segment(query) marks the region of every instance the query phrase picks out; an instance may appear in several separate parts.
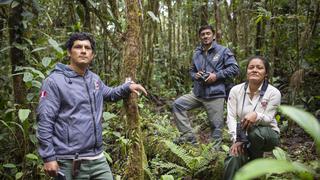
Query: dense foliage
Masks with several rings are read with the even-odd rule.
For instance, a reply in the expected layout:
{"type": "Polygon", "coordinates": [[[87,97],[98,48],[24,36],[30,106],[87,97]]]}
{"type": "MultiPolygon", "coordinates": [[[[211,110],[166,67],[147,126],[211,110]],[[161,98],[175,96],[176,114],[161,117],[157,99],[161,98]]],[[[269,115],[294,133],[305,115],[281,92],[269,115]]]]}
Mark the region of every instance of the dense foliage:
{"type": "MultiPolygon", "coordinates": [[[[159,1],[139,0],[138,5],[141,31],[140,58],[136,68],[138,82],[143,84],[148,89],[149,97],[141,96],[138,103],[140,113],[142,136],[145,152],[145,165],[144,170],[146,179],[177,179],[181,178],[192,179],[220,179],[223,169],[223,160],[230,144],[226,130],[221,151],[214,151],[208,137],[209,128],[205,113],[201,110],[195,110],[190,113],[200,144],[196,146],[187,145],[177,146],[171,142],[179,134],[172,122],[171,105],[173,99],[191,90],[191,80],[188,73],[193,51],[198,42],[197,31],[200,25],[207,23],[213,24],[216,29],[218,42],[232,49],[241,68],[241,75],[234,80],[240,83],[244,78],[244,68],[248,57],[255,54],[266,56],[271,63],[272,71],[270,75],[272,83],[279,88],[283,96],[282,103],[298,107],[313,114],[312,119],[301,116],[297,123],[302,122],[316,128],[320,118],[320,61],[320,30],[319,26],[320,12],[320,2],[316,0],[245,0],[202,0],[198,1],[186,0],[163,0],[159,1]]],[[[35,112],[42,80],[48,75],[57,62],[67,63],[64,43],[70,34],[77,31],[87,31],[93,34],[97,41],[97,54],[91,67],[110,87],[124,82],[124,59],[128,25],[126,0],[54,0],[2,0],[0,4],[0,130],[0,179],[47,179],[42,168],[42,161],[37,153],[36,124],[35,112]]],[[[273,152],[278,159],[277,153],[283,152],[287,158],[280,162],[285,166],[299,161],[301,167],[291,166],[281,172],[291,172],[283,174],[271,174],[280,172],[272,170],[257,175],[268,173],[265,178],[319,178],[320,171],[319,156],[319,131],[313,131],[310,137],[286,116],[277,115],[282,132],[282,149],[273,152]],[[289,147],[287,141],[296,140],[298,135],[304,139],[295,142],[299,145],[294,149],[289,147]],[[305,147],[305,151],[297,151],[300,147],[305,147]],[[309,174],[302,177],[301,171],[309,174]],[[302,167],[308,166],[304,172],[302,167]]],[[[106,105],[104,116],[104,136],[106,149],[105,154],[117,179],[125,178],[125,170],[128,164],[128,148],[132,142],[129,140],[123,101],[106,105]]],[[[278,161],[262,162],[263,163],[279,163],[278,161]]],[[[292,113],[287,110],[284,114],[292,113]]]]}

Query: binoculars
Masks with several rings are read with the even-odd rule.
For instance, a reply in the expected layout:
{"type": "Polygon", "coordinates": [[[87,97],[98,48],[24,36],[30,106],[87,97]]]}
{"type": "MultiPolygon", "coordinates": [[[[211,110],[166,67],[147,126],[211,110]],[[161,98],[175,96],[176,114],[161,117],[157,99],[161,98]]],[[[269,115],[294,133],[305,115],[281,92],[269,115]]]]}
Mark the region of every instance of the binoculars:
{"type": "Polygon", "coordinates": [[[250,143],[249,142],[248,138],[245,131],[241,128],[241,123],[239,122],[237,122],[236,135],[236,142],[242,142],[246,144],[250,143]]]}

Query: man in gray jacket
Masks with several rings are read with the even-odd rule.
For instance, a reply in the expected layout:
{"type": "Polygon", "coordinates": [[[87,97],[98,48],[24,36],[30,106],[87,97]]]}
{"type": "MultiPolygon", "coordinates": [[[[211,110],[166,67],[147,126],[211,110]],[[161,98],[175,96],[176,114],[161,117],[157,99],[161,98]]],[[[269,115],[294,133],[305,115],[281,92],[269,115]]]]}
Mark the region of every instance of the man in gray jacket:
{"type": "Polygon", "coordinates": [[[87,33],[73,33],[66,43],[67,53],[70,60],[70,64],[66,65],[59,63],[47,78],[43,82],[41,90],[40,101],[37,110],[37,118],[38,122],[37,137],[39,141],[39,153],[44,162],[44,172],[50,176],[56,177],[62,174],[68,179],[78,178],[89,179],[113,179],[110,168],[103,154],[102,123],[103,104],[104,100],[109,101],[115,101],[125,98],[132,92],[138,93],[140,91],[146,94],[145,89],[140,85],[133,82],[128,82],[117,87],[112,88],[105,85],[98,76],[89,70],[88,68],[94,57],[95,53],[95,40],[87,33]]]}
{"type": "Polygon", "coordinates": [[[227,48],[220,45],[215,42],[215,33],[211,25],[204,25],[199,30],[199,37],[201,41],[201,45],[196,48],[192,60],[192,66],[190,70],[190,75],[193,81],[193,89],[191,93],[184,95],[173,102],[173,112],[175,116],[176,124],[182,135],[174,141],[177,143],[182,143],[187,142],[196,143],[196,139],[187,114],[187,111],[199,107],[204,107],[207,112],[208,118],[210,122],[212,131],[212,139],[219,145],[222,139],[223,117],[224,100],[227,96],[226,89],[226,80],[235,76],[239,73],[239,68],[233,53],[227,48]]]}

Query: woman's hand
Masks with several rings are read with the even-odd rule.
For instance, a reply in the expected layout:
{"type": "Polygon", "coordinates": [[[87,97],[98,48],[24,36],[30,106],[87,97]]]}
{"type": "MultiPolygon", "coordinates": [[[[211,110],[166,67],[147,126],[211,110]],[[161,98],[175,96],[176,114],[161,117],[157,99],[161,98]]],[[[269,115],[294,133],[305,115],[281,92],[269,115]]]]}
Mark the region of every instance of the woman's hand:
{"type": "Polygon", "coordinates": [[[257,113],[255,112],[251,112],[247,114],[246,114],[244,118],[241,121],[241,125],[242,129],[247,130],[249,130],[250,127],[256,123],[257,119],[257,113]]]}
{"type": "Polygon", "coordinates": [[[244,152],[243,143],[243,142],[236,142],[231,146],[230,151],[230,155],[238,157],[236,156],[238,156],[242,154],[244,154],[245,150],[244,152]]]}

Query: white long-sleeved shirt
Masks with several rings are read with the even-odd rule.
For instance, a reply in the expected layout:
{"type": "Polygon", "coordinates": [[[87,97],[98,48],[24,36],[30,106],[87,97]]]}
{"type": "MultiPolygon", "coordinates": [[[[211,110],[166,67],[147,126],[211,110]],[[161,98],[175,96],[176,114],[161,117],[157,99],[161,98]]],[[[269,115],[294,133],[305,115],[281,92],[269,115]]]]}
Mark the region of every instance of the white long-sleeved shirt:
{"type": "Polygon", "coordinates": [[[255,111],[257,114],[257,118],[256,125],[270,126],[274,130],[280,133],[275,116],[277,108],[280,104],[281,100],[281,94],[279,90],[273,86],[269,84],[267,89],[262,99],[259,102],[260,93],[262,86],[262,84],[254,95],[252,99],[249,98],[250,88],[247,88],[246,93],[244,87],[245,83],[242,83],[233,87],[230,92],[227,105],[227,124],[229,131],[228,131],[231,136],[232,141],[235,142],[236,138],[236,128],[237,120],[240,121],[243,119],[246,114],[253,111],[255,106],[257,105],[255,111]],[[244,95],[245,97],[246,95],[243,107],[242,107],[244,95]]]}

